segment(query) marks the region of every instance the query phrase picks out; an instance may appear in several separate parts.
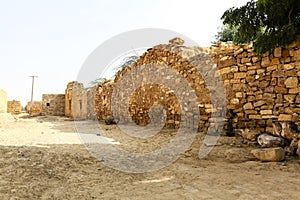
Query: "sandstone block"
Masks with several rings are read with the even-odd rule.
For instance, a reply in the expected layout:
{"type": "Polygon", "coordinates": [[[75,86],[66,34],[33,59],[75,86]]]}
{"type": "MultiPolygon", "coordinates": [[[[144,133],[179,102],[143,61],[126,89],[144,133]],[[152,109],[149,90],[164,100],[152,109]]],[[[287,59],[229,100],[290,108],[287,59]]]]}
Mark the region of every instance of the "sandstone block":
{"type": "Polygon", "coordinates": [[[262,161],[269,162],[276,162],[283,161],[285,158],[285,151],[280,147],[276,147],[278,148],[273,148],[259,149],[255,149],[250,152],[258,159],[262,161]]]}
{"type": "Polygon", "coordinates": [[[298,77],[290,77],[286,79],[285,82],[284,81],[286,87],[289,88],[297,88],[298,86],[298,77]]]}
{"type": "Polygon", "coordinates": [[[292,115],[286,114],[280,114],[278,118],[278,121],[292,121],[292,115]]]}
{"type": "Polygon", "coordinates": [[[255,108],[253,106],[252,103],[248,102],[250,103],[247,103],[243,106],[244,110],[251,110],[255,108]]]}
{"type": "Polygon", "coordinates": [[[274,49],[274,57],[281,57],[282,53],[282,47],[278,47],[274,49]]]}

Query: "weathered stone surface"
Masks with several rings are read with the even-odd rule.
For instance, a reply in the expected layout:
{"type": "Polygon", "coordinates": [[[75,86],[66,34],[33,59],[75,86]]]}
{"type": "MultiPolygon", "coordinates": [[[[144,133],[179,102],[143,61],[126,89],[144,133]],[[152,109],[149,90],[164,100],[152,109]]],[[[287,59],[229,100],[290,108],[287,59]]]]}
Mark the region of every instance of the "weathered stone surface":
{"type": "Polygon", "coordinates": [[[285,86],[288,88],[297,88],[298,86],[298,77],[290,77],[286,79],[285,82],[285,86]]]}
{"type": "Polygon", "coordinates": [[[276,162],[283,161],[285,158],[285,152],[282,147],[278,147],[274,148],[270,148],[260,149],[255,149],[250,152],[258,159],[262,161],[269,162],[276,162]]]}
{"type": "Polygon", "coordinates": [[[65,115],[65,94],[43,94],[42,97],[42,114],[44,115],[63,116],[65,115]]]}
{"type": "Polygon", "coordinates": [[[298,142],[298,147],[296,151],[296,153],[299,157],[300,155],[300,139],[298,142]]]}
{"type": "Polygon", "coordinates": [[[280,137],[276,137],[268,134],[262,134],[258,136],[257,139],[258,144],[265,148],[266,147],[283,147],[287,145],[287,141],[284,139],[280,137]]]}
{"type": "Polygon", "coordinates": [[[292,121],[292,115],[286,114],[280,114],[278,120],[279,121],[292,121]]]}
{"type": "Polygon", "coordinates": [[[20,114],[22,109],[21,102],[16,100],[11,100],[13,101],[8,101],[7,104],[7,112],[9,113],[16,114],[20,114]]]}
{"type": "Polygon", "coordinates": [[[254,109],[254,108],[251,102],[247,103],[243,106],[244,110],[250,110],[254,109]]]}
{"type": "Polygon", "coordinates": [[[255,141],[260,134],[261,134],[260,132],[255,130],[251,130],[246,128],[247,129],[240,129],[236,132],[244,138],[252,141],[255,141]]]}

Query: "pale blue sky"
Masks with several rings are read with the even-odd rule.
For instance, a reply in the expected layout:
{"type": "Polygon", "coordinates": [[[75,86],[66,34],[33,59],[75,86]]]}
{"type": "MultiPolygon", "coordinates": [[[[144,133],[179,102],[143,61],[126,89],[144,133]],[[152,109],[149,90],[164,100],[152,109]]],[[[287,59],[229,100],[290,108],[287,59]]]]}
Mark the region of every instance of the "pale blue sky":
{"type": "Polygon", "coordinates": [[[0,0],[0,88],[7,91],[9,100],[21,100],[23,104],[30,100],[31,86],[31,79],[27,76],[38,75],[35,83],[34,100],[41,100],[43,93],[63,93],[68,82],[76,79],[80,67],[91,52],[104,41],[120,33],[141,28],[160,28],[167,29],[181,33],[194,40],[201,46],[209,46],[220,26],[222,25],[220,18],[224,11],[233,6],[240,6],[245,4],[247,0],[168,0],[72,0],[0,0]]]}

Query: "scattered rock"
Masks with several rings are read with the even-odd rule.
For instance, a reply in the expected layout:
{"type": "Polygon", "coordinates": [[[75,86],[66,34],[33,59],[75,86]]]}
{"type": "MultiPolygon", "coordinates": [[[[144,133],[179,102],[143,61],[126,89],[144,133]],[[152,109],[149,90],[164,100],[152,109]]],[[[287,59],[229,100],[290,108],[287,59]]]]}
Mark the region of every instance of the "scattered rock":
{"type": "Polygon", "coordinates": [[[298,142],[298,147],[296,151],[296,153],[299,157],[300,155],[300,139],[298,142]]]}
{"type": "Polygon", "coordinates": [[[269,162],[276,162],[283,161],[285,158],[285,151],[280,147],[275,147],[277,148],[273,148],[255,149],[250,152],[258,159],[262,161],[269,162]]]}
{"type": "Polygon", "coordinates": [[[117,124],[116,120],[111,116],[108,116],[105,120],[105,124],[108,125],[117,124]]]}
{"type": "Polygon", "coordinates": [[[266,147],[283,147],[288,145],[288,143],[284,138],[272,136],[267,134],[263,134],[259,136],[258,135],[257,141],[261,147],[265,148],[266,147]]]}
{"type": "Polygon", "coordinates": [[[281,122],[282,129],[281,134],[281,136],[291,141],[294,139],[299,137],[299,133],[298,133],[294,130],[292,129],[291,124],[292,123],[285,122],[281,122]]]}
{"type": "Polygon", "coordinates": [[[281,136],[281,132],[282,130],[281,125],[277,122],[272,124],[273,128],[273,130],[272,134],[275,136],[280,137],[281,136]]]}
{"type": "Polygon", "coordinates": [[[286,153],[286,155],[290,155],[291,156],[295,155],[298,148],[298,138],[296,138],[292,140],[289,146],[285,147],[284,149],[286,153]]]}
{"type": "Polygon", "coordinates": [[[255,141],[257,138],[261,133],[258,131],[252,130],[245,128],[247,129],[240,129],[238,130],[238,134],[242,136],[243,138],[253,141],[255,141]]]}

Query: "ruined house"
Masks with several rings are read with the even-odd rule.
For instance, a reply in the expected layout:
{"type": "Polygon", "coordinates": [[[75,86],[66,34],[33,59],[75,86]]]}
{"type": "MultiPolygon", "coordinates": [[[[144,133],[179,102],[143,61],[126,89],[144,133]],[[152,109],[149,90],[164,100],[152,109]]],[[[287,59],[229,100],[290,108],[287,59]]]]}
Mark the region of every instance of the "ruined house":
{"type": "Polygon", "coordinates": [[[7,94],[4,90],[0,89],[0,113],[6,113],[7,111],[7,94]]]}
{"type": "Polygon", "coordinates": [[[76,119],[86,119],[87,117],[87,93],[82,83],[78,83],[77,81],[73,81],[73,82],[68,83],[67,87],[65,91],[65,116],[70,117],[76,119]]]}
{"type": "Polygon", "coordinates": [[[65,114],[65,94],[43,94],[42,97],[42,114],[45,115],[60,116],[64,116],[65,114]]]}

